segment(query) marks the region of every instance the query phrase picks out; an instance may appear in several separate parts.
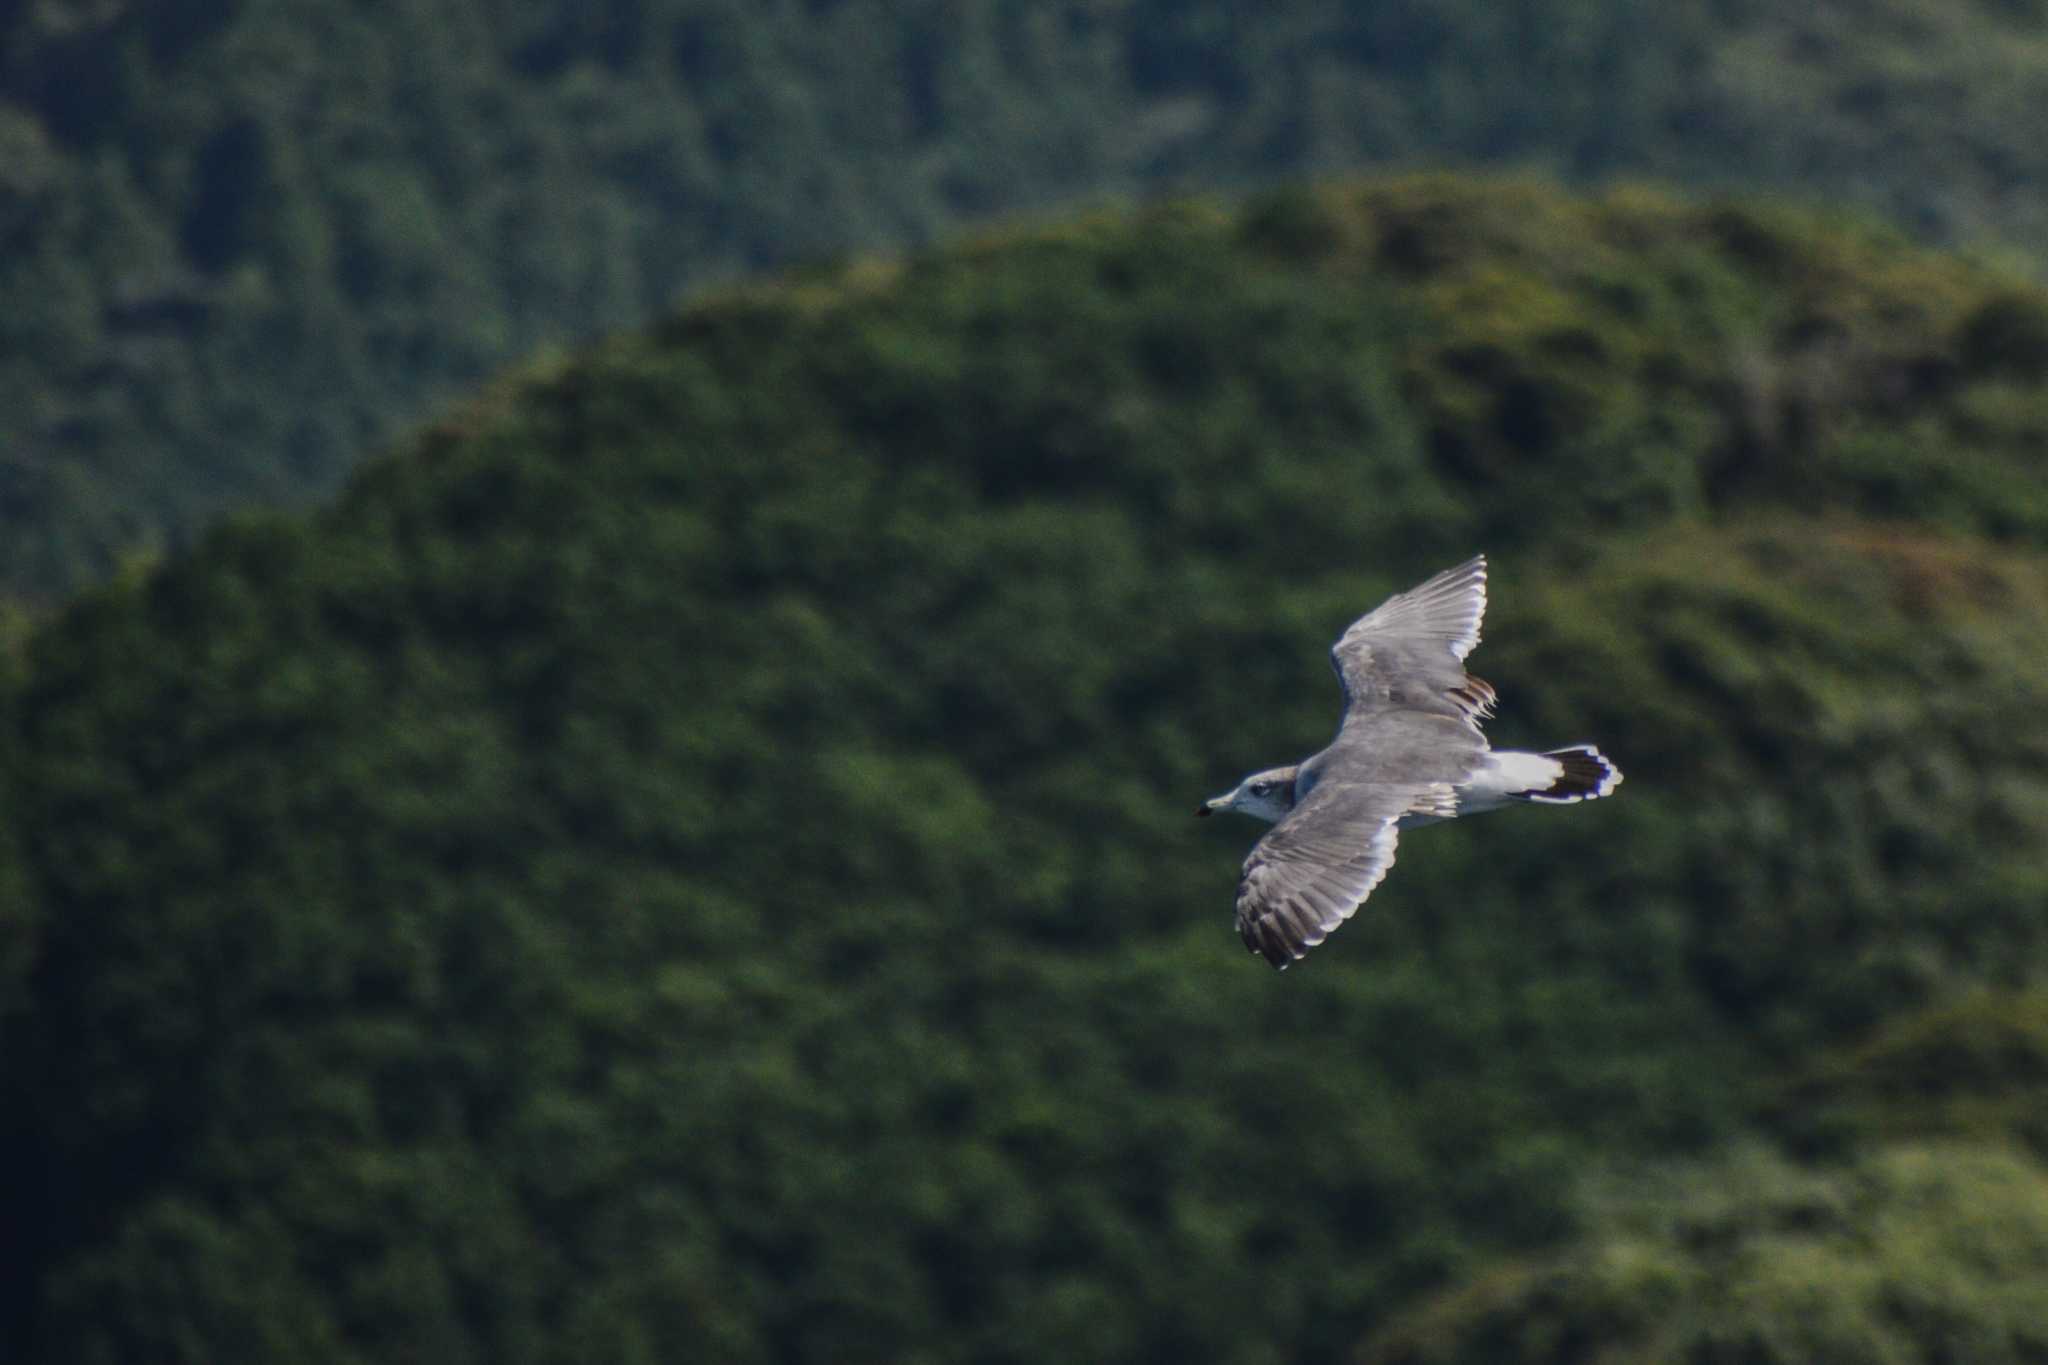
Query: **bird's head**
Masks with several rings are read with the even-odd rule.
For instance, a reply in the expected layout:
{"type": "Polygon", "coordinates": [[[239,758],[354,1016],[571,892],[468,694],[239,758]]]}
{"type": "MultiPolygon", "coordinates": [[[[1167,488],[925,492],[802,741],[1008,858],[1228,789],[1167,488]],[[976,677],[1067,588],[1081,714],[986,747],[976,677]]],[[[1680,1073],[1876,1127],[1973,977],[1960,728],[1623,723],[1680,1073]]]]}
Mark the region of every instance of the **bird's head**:
{"type": "Polygon", "coordinates": [[[1208,801],[1194,811],[1197,816],[1207,816],[1218,811],[1234,810],[1268,822],[1277,822],[1294,807],[1296,767],[1290,766],[1255,773],[1245,778],[1231,791],[1208,801]]]}

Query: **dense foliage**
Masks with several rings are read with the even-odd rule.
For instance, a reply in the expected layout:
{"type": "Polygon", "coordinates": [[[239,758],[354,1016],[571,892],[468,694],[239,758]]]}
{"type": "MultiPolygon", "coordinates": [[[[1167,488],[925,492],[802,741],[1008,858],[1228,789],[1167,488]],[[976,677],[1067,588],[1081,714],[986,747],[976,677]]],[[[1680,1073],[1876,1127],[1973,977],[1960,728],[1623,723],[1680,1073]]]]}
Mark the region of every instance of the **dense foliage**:
{"type": "Polygon", "coordinates": [[[1878,0],[1797,8],[1754,0],[1683,0],[1650,8],[1620,0],[1383,0],[1369,5],[1297,0],[396,0],[372,6],[317,0],[17,0],[0,4],[0,591],[37,599],[102,576],[126,554],[177,541],[225,508],[331,490],[354,460],[515,356],[652,317],[680,292],[765,263],[924,238],[947,226],[1088,195],[1253,182],[1347,166],[1509,162],[1583,180],[1626,176],[1848,196],[1939,238],[2048,243],[2039,194],[2048,156],[2035,113],[2048,99],[2048,55],[2032,0],[1878,0]]]}
{"type": "Polygon", "coordinates": [[[1378,1333],[1359,1357],[1367,1365],[1485,1365],[1622,1359],[1697,1362],[1869,1362],[1873,1365],[1965,1360],[1983,1365],[2024,1365],[2048,1353],[2048,1323],[2040,1309],[2048,1281],[2048,1168],[2008,1150],[1947,1144],[1880,1148],[1838,1169],[1796,1168],[1757,1150],[1742,1150],[1701,1168],[1606,1184],[1589,1197],[1589,1221],[1598,1231],[1581,1246],[1548,1261],[1503,1267],[1378,1333]]]}
{"type": "MultiPolygon", "coordinates": [[[[2048,298],[2007,278],[1774,211],[1418,179],[1216,207],[1171,205],[727,292],[638,335],[488,390],[307,520],[243,519],[162,566],[105,584],[28,636],[4,693],[0,1113],[10,1271],[0,1314],[28,1361],[1333,1360],[1373,1331],[1386,1359],[1439,1359],[1499,1328],[1498,1297],[1456,1296],[1470,1275],[1578,1330],[1628,1340],[1666,1300],[1707,1321],[1732,1286],[1654,1221],[1731,1160],[1769,1175],[1719,1213],[1745,1238],[1789,1201],[1834,1209],[1799,1268],[1872,1276],[1993,1341],[2011,1304],[1940,1276],[2037,1274],[2045,1195],[2011,1086],[2038,1085],[2037,995],[2048,960],[2048,558],[2038,447],[2048,423],[2048,298]],[[1247,825],[1187,818],[1196,798],[1322,742],[1336,710],[1322,651],[1379,594],[1483,547],[1497,570],[1480,671],[1502,685],[1504,741],[1598,740],[1629,772],[1619,798],[1566,812],[1529,809],[1414,833],[1368,911],[1285,977],[1244,956],[1228,921],[1247,825]],[[1954,1055],[1978,1064],[1905,1123],[1888,1100],[1954,1055]],[[1920,1240],[1858,1268],[1841,1245],[1906,1224],[1920,1240]],[[1647,1193],[1617,1213],[1610,1171],[1647,1193]]],[[[1795,1246],[1754,1264],[1755,1362],[1813,1358],[1772,1344],[1795,1246]]],[[[1898,1360],[1932,1337],[1879,1316],[1840,1341],[1896,1340],[1898,1360]]]]}

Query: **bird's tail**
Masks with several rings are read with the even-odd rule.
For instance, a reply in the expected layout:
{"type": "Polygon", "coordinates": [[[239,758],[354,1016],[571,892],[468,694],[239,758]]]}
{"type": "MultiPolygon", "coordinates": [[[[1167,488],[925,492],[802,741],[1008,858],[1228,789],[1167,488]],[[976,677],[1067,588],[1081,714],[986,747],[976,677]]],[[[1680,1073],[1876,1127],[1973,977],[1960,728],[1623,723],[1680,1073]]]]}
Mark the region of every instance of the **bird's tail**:
{"type": "Polygon", "coordinates": [[[1586,744],[1546,752],[1540,756],[1551,761],[1557,771],[1546,786],[1512,793],[1518,799],[1544,803],[1567,804],[1606,796],[1624,780],[1621,771],[1592,745],[1586,744]]]}

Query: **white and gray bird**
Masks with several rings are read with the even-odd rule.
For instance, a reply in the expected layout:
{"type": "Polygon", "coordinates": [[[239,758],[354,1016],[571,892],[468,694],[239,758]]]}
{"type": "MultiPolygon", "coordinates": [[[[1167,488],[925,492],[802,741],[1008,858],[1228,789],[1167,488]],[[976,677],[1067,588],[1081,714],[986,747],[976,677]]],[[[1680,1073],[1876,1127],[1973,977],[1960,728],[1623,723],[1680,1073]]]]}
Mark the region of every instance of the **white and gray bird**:
{"type": "Polygon", "coordinates": [[[1394,860],[1398,830],[1520,803],[1568,804],[1605,796],[1622,781],[1622,773],[1590,743],[1542,753],[1492,750],[1480,727],[1497,699],[1493,687],[1465,671],[1462,663],[1478,642],[1486,601],[1486,563],[1481,555],[1392,597],[1351,625],[1332,647],[1331,658],[1346,704],[1335,740],[1299,764],[1257,772],[1196,810],[1198,816],[1231,809],[1274,823],[1244,862],[1236,903],[1236,926],[1248,948],[1283,970],[1349,918],[1386,875],[1394,860]]]}

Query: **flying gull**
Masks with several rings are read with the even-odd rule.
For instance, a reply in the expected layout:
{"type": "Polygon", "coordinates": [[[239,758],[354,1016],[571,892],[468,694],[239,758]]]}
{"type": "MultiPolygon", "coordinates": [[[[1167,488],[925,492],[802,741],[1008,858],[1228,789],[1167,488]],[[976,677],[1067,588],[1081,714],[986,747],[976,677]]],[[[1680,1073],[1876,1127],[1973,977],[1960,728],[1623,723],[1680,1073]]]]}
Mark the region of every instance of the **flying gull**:
{"type": "Polygon", "coordinates": [[[1349,918],[1385,876],[1394,859],[1398,831],[1520,802],[1569,804],[1605,796],[1622,781],[1622,773],[1590,743],[1542,753],[1492,750],[1479,728],[1497,700],[1492,686],[1464,672],[1463,661],[1479,641],[1486,600],[1486,563],[1481,555],[1392,597],[1351,625],[1332,647],[1331,659],[1344,693],[1345,707],[1336,737],[1326,748],[1298,764],[1257,772],[1196,810],[1197,816],[1230,809],[1273,823],[1244,862],[1236,903],[1236,925],[1246,946],[1283,970],[1349,918]]]}

